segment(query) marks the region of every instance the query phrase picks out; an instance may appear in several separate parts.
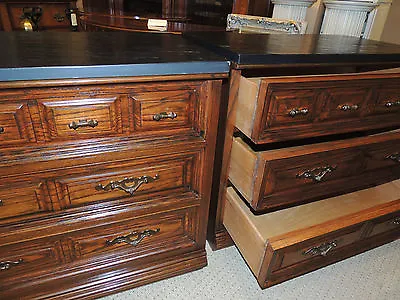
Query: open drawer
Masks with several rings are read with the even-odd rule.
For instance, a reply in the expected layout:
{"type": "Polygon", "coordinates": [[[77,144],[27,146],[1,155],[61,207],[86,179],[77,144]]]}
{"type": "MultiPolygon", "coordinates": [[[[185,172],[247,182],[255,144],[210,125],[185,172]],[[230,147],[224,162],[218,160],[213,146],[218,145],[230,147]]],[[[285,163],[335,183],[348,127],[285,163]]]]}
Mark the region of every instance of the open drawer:
{"type": "Polygon", "coordinates": [[[312,203],[258,216],[254,215],[232,188],[227,188],[224,211],[223,223],[238,248],[257,279],[261,287],[265,288],[373,248],[396,239],[400,237],[400,180],[372,188],[312,203]],[[383,221],[392,224],[374,234],[370,232],[374,228],[383,221]]]}
{"type": "Polygon", "coordinates": [[[240,138],[235,138],[232,145],[229,178],[231,182],[255,211],[263,211],[296,205],[338,195],[381,184],[400,178],[400,131],[396,130],[388,133],[357,138],[265,151],[255,151],[240,138]]]}
{"type": "Polygon", "coordinates": [[[263,143],[297,139],[365,130],[400,126],[400,92],[398,88],[400,84],[400,73],[370,73],[335,75],[292,76],[248,78],[241,76],[237,101],[237,112],[235,126],[246,135],[255,143],[263,143]]]}

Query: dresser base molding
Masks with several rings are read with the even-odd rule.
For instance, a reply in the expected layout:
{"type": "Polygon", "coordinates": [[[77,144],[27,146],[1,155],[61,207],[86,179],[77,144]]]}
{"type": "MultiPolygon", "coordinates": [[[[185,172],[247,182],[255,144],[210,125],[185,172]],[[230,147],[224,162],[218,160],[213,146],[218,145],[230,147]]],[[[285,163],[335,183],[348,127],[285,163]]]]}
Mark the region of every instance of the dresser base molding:
{"type": "Polygon", "coordinates": [[[54,279],[51,275],[44,280],[38,281],[31,281],[22,287],[15,289],[9,289],[1,293],[2,299],[46,299],[50,297],[54,299],[93,299],[112,294],[157,281],[200,269],[207,265],[206,254],[205,250],[193,250],[191,252],[177,255],[170,258],[166,258],[142,264],[128,260],[118,264],[116,269],[116,264],[112,264],[93,267],[88,276],[87,270],[79,273],[67,271],[56,279],[57,284],[54,284],[54,279]]]}
{"type": "Polygon", "coordinates": [[[229,247],[234,245],[234,243],[232,239],[227,231],[223,225],[222,225],[215,231],[215,235],[210,235],[208,242],[213,251],[229,247]]]}

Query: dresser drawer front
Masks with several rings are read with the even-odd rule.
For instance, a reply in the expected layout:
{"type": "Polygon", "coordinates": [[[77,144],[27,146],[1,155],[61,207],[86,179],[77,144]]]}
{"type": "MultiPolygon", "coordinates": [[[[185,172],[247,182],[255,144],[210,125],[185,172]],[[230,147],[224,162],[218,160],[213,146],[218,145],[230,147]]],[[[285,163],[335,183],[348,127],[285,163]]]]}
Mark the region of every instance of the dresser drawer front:
{"type": "Polygon", "coordinates": [[[400,205],[399,180],[387,184],[337,197],[261,215],[255,215],[232,188],[227,189],[224,208],[223,223],[228,232],[260,284],[264,288],[312,271],[393,240],[400,237],[400,231],[395,229],[391,225],[373,235],[368,235],[373,221],[379,226],[389,218],[399,214],[400,205]]]}
{"type": "Polygon", "coordinates": [[[0,102],[0,145],[3,145],[15,143],[20,143],[32,141],[35,141],[35,138],[29,112],[28,104],[23,102],[21,103],[17,102],[9,103],[4,102],[0,102]]]}
{"type": "Polygon", "coordinates": [[[133,102],[135,121],[135,126],[136,130],[155,130],[183,128],[192,128],[194,120],[194,101],[196,97],[196,92],[193,90],[178,90],[176,91],[153,92],[143,93],[134,93],[130,96],[133,102]]]}
{"type": "Polygon", "coordinates": [[[229,176],[229,179],[251,205],[254,210],[258,211],[307,202],[345,193],[386,182],[400,178],[400,156],[398,150],[400,146],[400,137],[398,132],[378,137],[373,136],[345,141],[332,142],[261,152],[255,152],[238,137],[233,142],[229,176]]]}
{"type": "MultiPolygon", "coordinates": [[[[34,275],[51,280],[52,274],[66,272],[70,267],[70,271],[82,264],[97,262],[101,264],[112,261],[114,263],[119,260],[129,259],[139,260],[152,255],[164,255],[168,252],[195,247],[196,220],[197,210],[196,206],[189,207],[166,212],[159,212],[154,214],[121,221],[116,223],[111,223],[81,230],[22,243],[14,244],[8,246],[0,247],[0,259],[4,266],[10,261],[9,268],[0,271],[0,277],[5,287],[31,280],[34,275]]],[[[81,224],[83,229],[85,224],[81,224]]]]}
{"type": "Polygon", "coordinates": [[[27,181],[19,181],[7,183],[4,182],[0,187],[0,219],[1,219],[37,213],[45,209],[45,201],[47,193],[46,186],[39,180],[32,179],[32,182],[28,182],[29,178],[27,181]]]}
{"type": "Polygon", "coordinates": [[[118,97],[103,97],[105,98],[87,99],[67,99],[60,101],[52,101],[43,99],[39,101],[39,110],[41,114],[42,125],[44,130],[45,140],[50,141],[60,139],[72,139],[81,138],[100,137],[122,133],[122,119],[121,102],[118,97]]]}
{"type": "Polygon", "coordinates": [[[144,201],[142,196],[150,195],[146,199],[151,200],[157,195],[169,195],[186,191],[193,191],[198,190],[198,184],[195,178],[202,149],[198,147],[184,153],[180,152],[176,153],[177,149],[166,154],[155,157],[146,149],[142,149],[146,154],[139,158],[131,158],[122,162],[109,161],[105,158],[112,159],[112,155],[104,156],[102,163],[86,166],[77,166],[55,171],[50,169],[38,176],[34,174],[28,174],[11,179],[3,178],[3,183],[0,187],[0,219],[27,215],[26,218],[35,217],[35,213],[42,212],[55,212],[74,207],[80,207],[100,202],[118,201],[129,199],[133,204],[137,197],[141,197],[140,202],[144,201]]]}
{"type": "Polygon", "coordinates": [[[20,279],[28,274],[33,274],[49,268],[53,268],[60,264],[62,252],[58,248],[52,241],[41,240],[33,242],[25,243],[16,245],[0,247],[0,280],[4,285],[7,282],[17,282],[19,277],[20,279]]]}
{"type": "Polygon", "coordinates": [[[56,179],[54,183],[61,202],[60,206],[65,208],[87,204],[92,202],[133,197],[132,202],[135,196],[139,195],[164,192],[169,191],[188,189],[192,188],[192,179],[193,157],[182,156],[176,159],[159,158],[142,162],[133,160],[123,165],[115,165],[109,170],[96,170],[92,174],[72,176],[56,179]]]}
{"type": "Polygon", "coordinates": [[[360,224],[358,225],[313,239],[304,242],[291,247],[288,247],[275,252],[274,264],[271,268],[271,275],[274,276],[281,275],[288,270],[288,272],[297,272],[294,270],[300,271],[305,265],[315,263],[320,260],[322,264],[325,257],[329,259],[342,251],[346,251],[342,249],[355,243],[361,238],[362,228],[364,224],[360,224]]]}
{"type": "Polygon", "coordinates": [[[343,133],[360,130],[373,129],[394,126],[400,126],[398,115],[396,117],[398,93],[394,87],[400,84],[399,74],[379,75],[335,75],[292,77],[255,78],[241,78],[238,96],[236,127],[246,135],[255,143],[264,143],[343,133]],[[390,102],[395,104],[388,109],[385,105],[390,102]]]}
{"type": "Polygon", "coordinates": [[[398,86],[388,85],[389,86],[384,86],[378,89],[377,94],[378,92],[377,101],[373,108],[371,109],[373,114],[390,116],[390,115],[399,117],[400,111],[400,92],[398,86]]]}

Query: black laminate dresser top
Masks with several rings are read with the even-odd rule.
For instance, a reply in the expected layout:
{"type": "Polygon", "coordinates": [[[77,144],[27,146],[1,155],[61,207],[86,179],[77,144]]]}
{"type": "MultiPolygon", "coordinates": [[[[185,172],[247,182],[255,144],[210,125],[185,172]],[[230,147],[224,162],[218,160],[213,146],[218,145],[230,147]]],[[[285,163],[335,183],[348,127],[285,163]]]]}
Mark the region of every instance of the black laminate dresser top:
{"type": "Polygon", "coordinates": [[[0,81],[96,77],[161,75],[182,74],[213,73],[226,73],[229,69],[228,63],[221,57],[178,35],[150,33],[112,32],[14,32],[9,33],[1,32],[0,37],[1,44],[0,51],[0,81]]]}
{"type": "Polygon", "coordinates": [[[190,33],[185,33],[185,37],[192,40],[209,49],[225,57],[229,60],[239,65],[265,65],[288,64],[318,64],[341,63],[367,63],[400,62],[400,45],[398,45],[346,36],[330,35],[313,35],[275,34],[240,34],[236,32],[194,32],[190,33]]]}

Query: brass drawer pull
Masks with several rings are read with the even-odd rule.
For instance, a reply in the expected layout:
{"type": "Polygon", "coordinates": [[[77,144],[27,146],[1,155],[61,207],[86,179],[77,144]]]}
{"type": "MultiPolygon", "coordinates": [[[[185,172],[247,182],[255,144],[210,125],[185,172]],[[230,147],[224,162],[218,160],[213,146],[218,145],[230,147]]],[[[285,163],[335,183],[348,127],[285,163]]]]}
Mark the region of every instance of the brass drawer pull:
{"type": "Polygon", "coordinates": [[[290,110],[288,114],[289,116],[293,118],[299,115],[307,115],[309,112],[308,108],[302,108],[300,109],[296,108],[291,110],[290,110]]]}
{"type": "Polygon", "coordinates": [[[334,241],[328,242],[315,247],[313,247],[303,252],[303,255],[308,255],[313,256],[318,255],[322,256],[326,256],[328,253],[329,252],[336,247],[337,247],[337,242],[335,239],[334,241]]]}
{"type": "Polygon", "coordinates": [[[359,109],[359,105],[355,104],[343,104],[338,106],[338,110],[345,111],[355,111],[359,109]]]}
{"type": "Polygon", "coordinates": [[[163,112],[153,115],[153,120],[158,121],[162,120],[163,119],[168,119],[166,118],[174,119],[178,116],[177,115],[175,112],[168,112],[170,113],[164,112],[163,112]]]}
{"type": "Polygon", "coordinates": [[[5,131],[4,127],[0,127],[0,134],[5,132],[5,131]]]}
{"type": "Polygon", "coordinates": [[[311,170],[307,170],[296,175],[297,178],[302,178],[311,179],[315,182],[321,182],[325,175],[334,171],[335,169],[336,171],[337,166],[327,166],[325,167],[319,167],[311,170]]]}
{"type": "Polygon", "coordinates": [[[16,266],[22,263],[23,261],[23,259],[18,259],[18,260],[14,262],[10,261],[0,262],[0,269],[1,271],[5,270],[9,270],[11,267],[16,266]]]}
{"type": "Polygon", "coordinates": [[[398,101],[389,101],[385,103],[385,105],[387,108],[391,108],[396,106],[400,106],[400,100],[396,100],[398,101]]]}
{"type": "Polygon", "coordinates": [[[385,158],[387,159],[394,160],[392,161],[396,162],[400,163],[400,153],[395,153],[390,155],[389,155],[385,158]]]}
{"type": "Polygon", "coordinates": [[[108,240],[107,239],[106,244],[110,246],[117,244],[124,243],[126,243],[133,246],[137,246],[145,237],[149,237],[159,232],[160,232],[160,228],[155,229],[157,230],[145,230],[141,232],[133,232],[125,236],[118,237],[112,240],[108,240]]]}
{"type": "Polygon", "coordinates": [[[138,188],[143,184],[145,184],[153,182],[158,179],[159,179],[159,175],[157,174],[156,173],[155,177],[147,176],[142,176],[138,178],[134,177],[124,178],[123,180],[117,181],[116,182],[112,181],[106,185],[104,186],[100,184],[96,186],[96,190],[100,191],[102,190],[107,191],[111,191],[115,189],[118,189],[123,191],[131,195],[133,195],[138,188]],[[133,185],[129,186],[126,184],[131,184],[129,183],[133,183],[133,185]]]}
{"type": "Polygon", "coordinates": [[[75,130],[81,127],[90,127],[94,128],[94,127],[98,126],[98,121],[96,120],[90,119],[92,120],[80,120],[77,122],[73,121],[67,126],[71,129],[75,130]]]}
{"type": "Polygon", "coordinates": [[[391,222],[396,225],[400,225],[400,217],[397,217],[391,222]]]}

